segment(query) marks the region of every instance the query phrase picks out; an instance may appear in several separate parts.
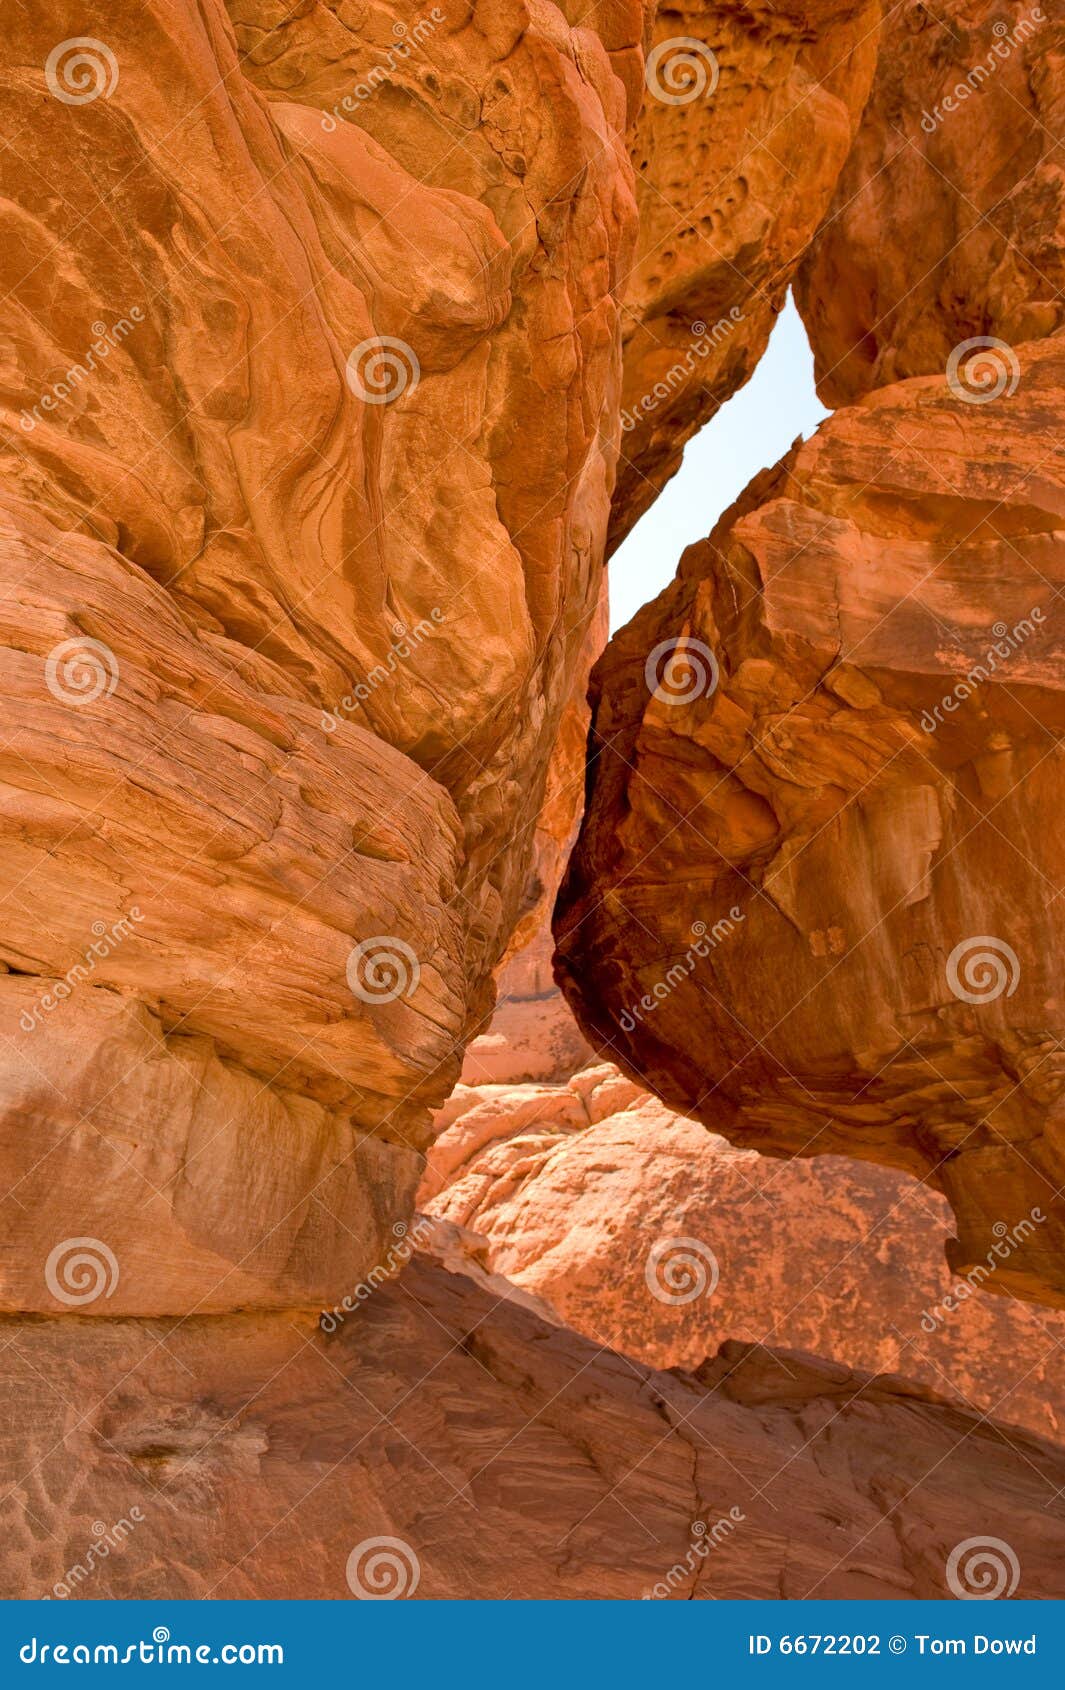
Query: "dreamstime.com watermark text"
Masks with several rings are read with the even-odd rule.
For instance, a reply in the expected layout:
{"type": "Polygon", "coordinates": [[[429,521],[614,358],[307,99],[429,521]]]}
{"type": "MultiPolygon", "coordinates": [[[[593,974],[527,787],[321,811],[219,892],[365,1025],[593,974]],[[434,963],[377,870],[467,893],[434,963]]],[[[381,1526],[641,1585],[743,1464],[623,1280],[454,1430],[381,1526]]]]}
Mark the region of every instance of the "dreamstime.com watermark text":
{"type": "Polygon", "coordinates": [[[171,1632],[164,1626],[154,1627],[151,1638],[128,1644],[104,1643],[52,1643],[32,1637],[19,1648],[19,1661],[26,1665],[82,1665],[89,1666],[158,1665],[166,1666],[199,1665],[284,1665],[284,1649],[280,1643],[260,1643],[188,1644],[171,1642],[171,1632]]]}
{"type": "Polygon", "coordinates": [[[410,27],[399,19],[392,26],[397,39],[386,51],[383,63],[375,66],[328,112],[323,112],[321,120],[322,128],[331,133],[336,130],[343,114],[355,112],[360,104],[371,98],[381,84],[389,81],[400,63],[408,58],[413,48],[420,48],[445,18],[444,10],[434,6],[426,17],[420,18],[410,27]]]}
{"type": "Polygon", "coordinates": [[[958,1311],[964,1302],[971,1298],[1010,1256],[1035,1233],[1036,1227],[1043,1224],[1047,1218],[1040,1207],[1036,1206],[1011,1228],[1003,1221],[998,1221],[991,1227],[997,1241],[987,1253],[984,1262],[978,1262],[957,1281],[941,1302],[922,1312],[921,1329],[930,1334],[944,1326],[948,1317],[958,1311]]]}
{"type": "Polygon", "coordinates": [[[989,646],[985,654],[933,709],[925,711],[920,720],[920,726],[926,734],[932,734],[942,725],[944,714],[953,714],[981,686],[992,680],[999,668],[1046,621],[1042,607],[1033,607],[1026,617],[1022,617],[1011,629],[1004,621],[995,622],[991,630],[996,642],[989,646]]]}
{"type": "Polygon", "coordinates": [[[388,1282],[411,1257],[423,1238],[431,1232],[433,1223],[426,1216],[418,1216],[409,1229],[404,1221],[395,1222],[392,1229],[396,1241],[389,1249],[383,1261],[372,1268],[366,1278],[333,1309],[322,1313],[319,1318],[319,1329],[328,1334],[334,1333],[347,1317],[372,1295],[381,1285],[388,1282]]]}
{"type": "Polygon", "coordinates": [[[630,407],[621,410],[622,431],[631,432],[644,416],[650,415],[682,388],[701,362],[727,338],[746,315],[739,306],[733,306],[728,313],[708,328],[705,323],[699,321],[692,324],[693,342],[662,378],[630,407]]]}
{"type": "Polygon", "coordinates": [[[92,324],[92,332],[95,338],[82,356],[59,375],[31,408],[22,410],[19,425],[25,433],[30,433],[53,413],[74,400],[80,390],[101,367],[112,352],[116,350],[137,325],[144,321],[144,312],[140,306],[135,306],[109,326],[101,320],[92,324]]]}
{"type": "Polygon", "coordinates": [[[619,1017],[619,1025],[624,1032],[631,1033],[639,1022],[656,1010],[661,1002],[693,975],[698,961],[709,956],[710,952],[731,935],[737,925],[746,918],[739,906],[733,906],[726,917],[720,918],[709,930],[705,922],[697,921],[692,926],[693,941],[682,958],[670,966],[663,977],[634,1004],[629,1006],[619,1017]]]}
{"type": "Polygon", "coordinates": [[[933,108],[922,110],[921,127],[926,134],[933,134],[946,118],[958,110],[971,96],[980,92],[983,86],[1012,55],[1019,46],[1023,46],[1046,20],[1046,13],[1037,5],[1011,29],[1004,21],[996,22],[992,29],[996,39],[983,60],[973,66],[959,82],[933,108]]]}

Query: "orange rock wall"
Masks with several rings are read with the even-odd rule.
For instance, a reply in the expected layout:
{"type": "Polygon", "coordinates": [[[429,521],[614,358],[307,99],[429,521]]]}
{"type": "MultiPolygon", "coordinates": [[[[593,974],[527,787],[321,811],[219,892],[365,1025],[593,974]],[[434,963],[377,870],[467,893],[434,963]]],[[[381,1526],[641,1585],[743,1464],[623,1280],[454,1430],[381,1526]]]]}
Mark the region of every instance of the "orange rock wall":
{"type": "Polygon", "coordinates": [[[313,1305],[377,1261],[390,1222],[406,1213],[432,1113],[458,1077],[465,1042],[491,1008],[491,973],[521,912],[549,759],[594,617],[614,464],[620,374],[618,285],[636,230],[625,136],[644,20],[637,4],[579,16],[504,0],[469,8],[347,8],[119,2],[100,26],[107,38],[79,54],[74,10],[62,0],[15,16],[4,96],[3,399],[4,752],[0,854],[7,886],[0,989],[0,1177],[10,1202],[0,1304],[57,1313],[41,1264],[54,1241],[91,1234],[127,1264],[113,1308],[149,1314],[202,1308],[313,1305]],[[324,1182],[352,1233],[317,1212],[324,1182]]]}
{"type": "Polygon", "coordinates": [[[635,1080],[737,1144],[777,1155],[849,1154],[913,1172],[950,1198],[958,1235],[947,1247],[955,1271],[984,1270],[1004,1227],[1017,1242],[986,1288],[1065,1305],[1061,899],[1062,708],[1063,452],[1048,429],[1062,406],[1065,342],[1053,337],[1011,350],[992,389],[973,362],[882,389],[836,414],[779,466],[758,478],[704,542],[687,550],[674,583],[615,637],[594,672],[590,802],[556,915],[559,978],[591,1042],[611,1051],[635,1080]]]}
{"type": "MultiPolygon", "coordinates": [[[[666,1107],[605,1063],[576,1072],[565,1084],[501,1083],[460,1086],[442,1110],[419,1201],[425,1208],[454,1226],[485,1266],[548,1305],[558,1319],[592,1340],[656,1368],[696,1368],[728,1341],[802,1352],[857,1370],[906,1378],[994,1418],[1060,1441],[1065,1425],[1060,1359],[1065,1313],[1036,1309],[1015,1299],[983,1295],[983,1285],[949,1273],[939,1242],[950,1218],[945,1199],[905,1174],[836,1156],[786,1161],[740,1149],[666,1107]]],[[[523,1044],[511,1053],[520,1070],[523,1044]]]]}

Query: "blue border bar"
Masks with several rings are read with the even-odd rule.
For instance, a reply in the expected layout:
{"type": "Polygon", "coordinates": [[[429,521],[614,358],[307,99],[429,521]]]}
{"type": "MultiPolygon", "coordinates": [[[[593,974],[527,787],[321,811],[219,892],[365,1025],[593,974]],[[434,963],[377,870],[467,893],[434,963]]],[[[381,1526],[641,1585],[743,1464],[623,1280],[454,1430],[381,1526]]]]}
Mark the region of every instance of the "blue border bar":
{"type": "Polygon", "coordinates": [[[194,1679],[307,1683],[312,1673],[335,1673],[341,1682],[385,1690],[398,1680],[429,1683],[433,1689],[542,1690],[630,1686],[658,1690],[679,1679],[712,1690],[717,1685],[895,1684],[969,1685],[985,1682],[1062,1686],[1065,1657],[1065,1603],[1024,1601],[594,1602],[288,1602],[282,1601],[132,1602],[90,1601],[15,1601],[0,1604],[0,1680],[4,1685],[129,1679],[150,1674],[157,1684],[194,1679]]]}

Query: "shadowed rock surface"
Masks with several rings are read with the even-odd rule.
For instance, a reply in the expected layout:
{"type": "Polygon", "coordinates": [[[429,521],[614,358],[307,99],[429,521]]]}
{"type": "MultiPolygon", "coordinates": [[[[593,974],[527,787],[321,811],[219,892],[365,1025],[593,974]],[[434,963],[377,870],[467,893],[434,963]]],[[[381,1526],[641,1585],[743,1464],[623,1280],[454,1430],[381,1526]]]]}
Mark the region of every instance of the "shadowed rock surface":
{"type": "Polygon", "coordinates": [[[1065,1547],[1065,1457],[1046,1443],[997,1429],[912,1387],[733,1343],[694,1375],[652,1373],[470,1282],[417,1263],[328,1338],[294,1315],[225,1316],[172,1323],[5,1320],[0,1368],[26,1419],[13,1449],[8,1429],[1,1449],[7,1497],[0,1569],[2,1594],[47,1595],[60,1583],[74,1596],[348,1598],[356,1585],[424,1598],[929,1596],[950,1595],[946,1567],[955,1547],[992,1527],[1018,1561],[1017,1596],[1061,1596],[1065,1547]],[[134,1529],[85,1577],[78,1575],[99,1532],[125,1519],[134,1529]],[[372,1539],[393,1539],[370,1587],[372,1539]]]}
{"type": "Polygon", "coordinates": [[[958,1232],[948,1256],[959,1273],[986,1263],[1004,1228],[1029,1230],[985,1288],[1065,1304],[1062,914],[1062,709],[1065,450],[1054,435],[1065,379],[1065,341],[1020,347],[1017,389],[985,404],[938,376],[901,383],[835,415],[775,470],[759,476],[706,542],[686,551],[675,582],[613,639],[594,672],[589,806],[556,913],[559,978],[587,1035],[666,1101],[740,1145],[779,1155],[849,1154],[921,1174],[950,1198],[958,1232]]]}

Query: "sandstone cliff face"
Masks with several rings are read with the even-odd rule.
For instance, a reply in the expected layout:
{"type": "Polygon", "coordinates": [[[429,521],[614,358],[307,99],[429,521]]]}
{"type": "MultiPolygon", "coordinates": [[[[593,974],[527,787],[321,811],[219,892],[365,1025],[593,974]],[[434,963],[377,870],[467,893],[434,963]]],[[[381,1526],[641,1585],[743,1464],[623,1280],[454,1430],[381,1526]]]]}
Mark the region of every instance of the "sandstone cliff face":
{"type": "Polygon", "coordinates": [[[0,1300],[6,1308],[61,1310],[41,1268],[53,1242],[91,1234],[129,1264],[117,1296],[127,1312],[315,1304],[379,1258],[382,1234],[409,1206],[417,1153],[491,999],[490,974],[520,913],[550,750],[593,621],[614,459],[619,376],[617,285],[633,237],[634,207],[622,135],[638,82],[639,6],[579,20],[507,2],[349,15],[344,7],[122,2],[108,12],[106,40],[78,50],[64,6],[19,10],[4,93],[3,393],[4,795],[0,850],[7,885],[0,988],[0,1178],[31,1204],[28,1224],[12,1202],[0,1300]],[[329,1183],[354,1241],[317,1208],[329,1183]]]}
{"type": "MultiPolygon", "coordinates": [[[[595,1154],[637,1156],[620,1076],[564,1079],[586,1055],[547,984],[537,922],[568,845],[619,438],[631,436],[616,504],[619,533],[674,469],[682,442],[750,369],[838,176],[870,84],[879,10],[858,0],[785,0],[714,14],[488,0],[421,10],[318,0],[116,0],[100,42],[52,1],[15,12],[3,93],[0,545],[4,922],[0,934],[0,1274],[4,1595],[333,1596],[475,1596],[959,1595],[959,1556],[994,1522],[1010,1593],[1062,1596],[1065,1472],[1060,1452],[904,1383],[732,1341],[689,1373],[657,1373],[568,1329],[556,1285],[517,1291],[498,1273],[495,1187],[462,1211],[495,1237],[450,1220],[407,1231],[425,1148],[444,1129],[434,1172],[457,1215],[499,1129],[460,1093],[436,1122],[507,957],[502,1007],[547,1029],[518,1053],[522,1073],[567,1096],[582,1191],[594,1194],[595,1154]],[[693,104],[661,49],[689,29],[718,86],[693,104]],[[708,347],[672,379],[698,314],[708,347]]],[[[848,411],[754,492],[600,666],[591,810],[565,899],[564,968],[592,1038],[732,1138],[782,1154],[830,1149],[926,1172],[955,1203],[965,1266],[1009,1223],[992,1287],[1062,1298],[1056,981],[1058,651],[1051,603],[1059,558],[1060,460],[1042,439],[1061,405],[1061,344],[1029,344],[1001,408],[975,409],[937,373],[848,411]],[[1003,618],[1010,673],[927,731],[919,725],[1003,618]],[[679,632],[704,642],[715,680],[681,704],[640,690],[679,632]],[[1000,993],[960,953],[970,940],[1008,964],[1000,993]]],[[[635,1328],[648,1355],[696,1360],[713,1338],[635,1328]]],[[[499,1072],[493,1030],[470,1053],[467,1079],[499,1072]]],[[[565,1315],[592,1330],[591,1303],[574,1283],[565,1315]]],[[[1040,194],[1053,201],[1055,169],[1039,150],[1040,194]]],[[[1033,342],[1057,320],[1020,312],[1033,342]]]]}
{"type": "Polygon", "coordinates": [[[590,667],[606,642],[609,624],[605,577],[599,601],[578,660],[573,690],[567,700],[549,761],[543,806],[535,822],[532,854],[519,917],[497,975],[497,994],[491,1017],[483,1018],[467,1046],[461,1078],[470,1084],[521,1079],[564,1080],[591,1057],[590,1049],[558,991],[553,978],[550,919],[564,867],[576,837],[584,797],[586,747],[590,718],[586,692],[590,667]]]}
{"type": "Polygon", "coordinates": [[[1062,800],[1062,451],[1049,433],[1065,380],[1065,341],[1049,340],[1017,349],[1017,386],[991,402],[941,375],[888,387],[831,419],[778,469],[758,479],[705,543],[688,549],[675,583],[616,637],[595,670],[591,800],[557,917],[560,978],[587,1031],[645,1085],[736,1143],[780,1155],[846,1153],[918,1173],[951,1199],[959,1235],[949,1248],[953,1269],[982,1272],[988,1289],[1065,1303],[1059,889],[1065,878],[1057,816],[1062,800]]]}
{"type": "Polygon", "coordinates": [[[23,1405],[19,1440],[0,1446],[6,1486],[17,1481],[0,1550],[0,1594],[81,1597],[494,1598],[936,1597],[972,1590],[969,1557],[993,1520],[995,1581],[1021,1597],[1060,1597],[1065,1589],[1065,1463],[1059,1450],[936,1401],[920,1389],[734,1343],[694,1375],[652,1373],[459,1276],[416,1263],[401,1283],[381,1290],[327,1336],[293,1314],[194,1318],[181,1322],[8,1320],[0,1366],[5,1390],[23,1405]]]}
{"type": "Polygon", "coordinates": [[[565,1085],[504,1083],[460,1086],[441,1112],[419,1203],[457,1228],[472,1258],[547,1304],[559,1320],[597,1342],[655,1367],[696,1368],[726,1340],[811,1353],[856,1369],[904,1376],[1004,1422],[1060,1439],[1065,1423],[1060,1361],[1065,1315],[994,1297],[946,1272],[939,1243],[950,1217],[945,1199],[905,1175],[833,1156],[786,1162],[737,1149],[699,1124],[675,1114],[607,1064],[577,1072],[565,1085]]]}
{"type": "Polygon", "coordinates": [[[714,8],[672,0],[657,10],[645,70],[646,96],[630,144],[640,222],[636,255],[625,285],[621,459],[612,508],[610,548],[617,544],[678,468],[685,443],[753,372],[809,240],[826,212],[871,85],[880,28],[880,6],[873,0],[754,0],[738,7],[714,8]]]}
{"type": "MultiPolygon", "coordinates": [[[[827,217],[800,271],[797,296],[814,348],[819,393],[827,405],[844,403],[901,378],[942,372],[954,350],[976,337],[996,336],[1011,347],[1058,332],[1065,321],[1065,191],[1059,142],[1065,123],[1065,19],[1048,0],[953,0],[931,8],[919,0],[886,7],[875,85],[827,217]]],[[[997,372],[983,369],[984,391],[992,390],[997,372]]]]}

